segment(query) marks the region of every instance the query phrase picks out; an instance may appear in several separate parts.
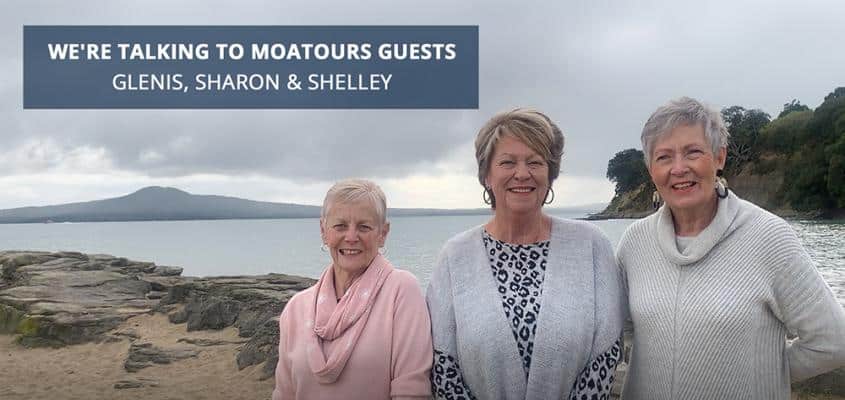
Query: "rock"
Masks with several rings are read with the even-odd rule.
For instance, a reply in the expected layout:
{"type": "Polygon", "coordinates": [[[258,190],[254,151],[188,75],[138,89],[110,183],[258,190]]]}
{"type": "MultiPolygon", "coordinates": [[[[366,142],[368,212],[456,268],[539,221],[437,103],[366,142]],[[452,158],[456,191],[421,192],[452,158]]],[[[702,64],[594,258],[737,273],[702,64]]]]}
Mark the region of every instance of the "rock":
{"type": "Polygon", "coordinates": [[[122,258],[117,258],[110,261],[108,265],[115,267],[124,267],[128,265],[128,261],[126,258],[120,257],[122,258]]]}
{"type": "Polygon", "coordinates": [[[147,386],[152,387],[158,387],[158,382],[150,379],[144,378],[139,378],[137,379],[129,379],[121,380],[114,384],[114,389],[120,389],[139,388],[147,386]]]}
{"type": "Polygon", "coordinates": [[[150,343],[131,344],[127,359],[124,364],[124,368],[129,372],[135,372],[155,364],[168,364],[175,361],[198,356],[198,351],[188,348],[169,348],[167,349],[154,346],[150,343]]]}
{"type": "Polygon", "coordinates": [[[186,311],[184,306],[178,307],[175,311],[168,314],[168,318],[170,322],[175,324],[179,324],[187,322],[188,318],[188,314],[186,311]]]}
{"type": "MultiPolygon", "coordinates": [[[[166,313],[172,323],[187,323],[187,331],[235,327],[243,341],[218,341],[188,337],[180,342],[196,346],[211,346],[227,344],[243,344],[235,360],[239,368],[262,363],[262,379],[273,376],[278,357],[277,352],[278,337],[277,318],[292,295],[315,284],[313,279],[279,274],[199,278],[179,276],[182,271],[180,267],[158,266],[149,262],[139,262],[103,254],[86,255],[78,252],[46,252],[0,251],[0,266],[2,270],[0,285],[0,333],[18,334],[17,342],[26,346],[61,346],[80,343],[122,340],[142,341],[135,329],[113,330],[131,316],[152,312],[166,313]]],[[[164,349],[137,343],[131,345],[124,368],[134,371],[155,364],[196,356],[196,351],[189,348],[164,349]]]]}
{"type": "Polygon", "coordinates": [[[247,342],[246,340],[228,341],[230,340],[220,340],[197,338],[181,338],[176,341],[182,343],[186,343],[204,347],[213,346],[233,344],[241,344],[247,342]]]}
{"type": "Polygon", "coordinates": [[[179,267],[165,266],[156,266],[152,273],[162,276],[178,276],[182,274],[183,268],[179,267]]]}
{"type": "Polygon", "coordinates": [[[156,267],[151,263],[140,263],[103,255],[88,256],[77,252],[8,252],[0,252],[0,261],[4,267],[4,279],[0,289],[0,332],[19,334],[18,342],[27,346],[51,346],[113,340],[107,333],[128,318],[138,314],[150,312],[158,300],[146,298],[153,284],[138,278],[144,274],[137,272],[156,267]]]}
{"type": "Polygon", "coordinates": [[[146,294],[146,298],[151,300],[155,300],[163,298],[167,293],[166,291],[151,291],[146,294]]]}
{"type": "Polygon", "coordinates": [[[162,304],[185,303],[185,308],[168,315],[171,322],[188,321],[188,330],[201,329],[219,329],[226,326],[235,326],[239,332],[239,336],[250,338],[235,357],[240,369],[265,362],[262,372],[262,379],[273,376],[276,367],[279,335],[277,319],[289,299],[296,293],[313,285],[315,280],[306,278],[277,274],[262,275],[264,276],[202,278],[173,286],[162,300],[162,304]]]}
{"type": "Polygon", "coordinates": [[[138,388],[142,387],[144,384],[141,382],[129,380],[121,380],[114,384],[114,388],[117,389],[138,388]]]}
{"type": "Polygon", "coordinates": [[[140,336],[135,329],[129,328],[124,328],[126,329],[119,330],[112,333],[113,336],[120,338],[127,338],[131,340],[135,340],[140,339],[140,336]]]}
{"type": "MultiPolygon", "coordinates": [[[[278,354],[279,332],[277,319],[270,319],[256,332],[242,348],[236,357],[236,359],[239,370],[254,365],[264,362],[272,358],[278,361],[278,354]]],[[[275,366],[276,362],[273,362],[273,371],[275,371],[275,366]]]]}
{"type": "Polygon", "coordinates": [[[194,298],[188,303],[184,309],[188,317],[187,322],[187,330],[189,331],[213,329],[218,330],[232,325],[237,319],[240,312],[240,302],[221,297],[201,297],[199,298],[194,298]]]}
{"type": "Polygon", "coordinates": [[[793,391],[804,393],[820,394],[835,395],[845,397],[845,368],[840,368],[829,372],[809,379],[799,383],[793,384],[793,391]]]}
{"type": "Polygon", "coordinates": [[[7,334],[16,333],[19,324],[26,314],[22,311],[16,308],[6,305],[0,304],[0,333],[7,334]]]}

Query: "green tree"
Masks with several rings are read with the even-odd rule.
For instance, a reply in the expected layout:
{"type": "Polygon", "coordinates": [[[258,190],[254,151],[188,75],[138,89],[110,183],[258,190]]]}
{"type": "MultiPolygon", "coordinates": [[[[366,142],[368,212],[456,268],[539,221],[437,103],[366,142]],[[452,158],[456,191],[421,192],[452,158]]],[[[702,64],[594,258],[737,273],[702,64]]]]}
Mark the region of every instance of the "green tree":
{"type": "Polygon", "coordinates": [[[798,151],[801,146],[801,138],[806,135],[808,125],[813,116],[813,110],[808,110],[804,111],[796,111],[783,115],[772,121],[761,130],[760,135],[760,143],[762,151],[771,151],[781,154],[790,155],[798,151]]]}
{"type": "Polygon", "coordinates": [[[616,184],[615,191],[616,195],[633,190],[650,179],[644,160],[643,152],[632,148],[618,152],[609,162],[606,177],[616,184]]]}
{"type": "Polygon", "coordinates": [[[797,99],[794,99],[790,102],[784,104],[784,108],[778,116],[777,118],[781,118],[785,116],[790,113],[795,112],[810,111],[809,107],[800,103],[797,99]]]}
{"type": "Polygon", "coordinates": [[[747,163],[754,160],[758,157],[760,150],[758,143],[760,132],[770,121],[770,116],[761,110],[757,109],[748,110],[740,106],[733,106],[722,110],[722,115],[725,122],[730,133],[731,137],[728,143],[728,155],[725,169],[726,175],[731,176],[736,175],[742,168],[747,163]]]}
{"type": "Polygon", "coordinates": [[[793,156],[788,170],[784,187],[787,197],[794,208],[798,210],[815,210],[836,207],[845,207],[845,87],[839,87],[826,96],[824,102],[814,110],[805,130],[797,134],[800,147],[793,156]]]}

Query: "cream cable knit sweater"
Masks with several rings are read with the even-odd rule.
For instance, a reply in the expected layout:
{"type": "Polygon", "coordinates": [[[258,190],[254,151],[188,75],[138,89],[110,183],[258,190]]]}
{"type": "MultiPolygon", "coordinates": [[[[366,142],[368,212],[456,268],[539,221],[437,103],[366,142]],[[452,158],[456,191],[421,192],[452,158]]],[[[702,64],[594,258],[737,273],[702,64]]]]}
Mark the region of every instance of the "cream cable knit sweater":
{"type": "Polygon", "coordinates": [[[716,217],[683,252],[678,252],[670,210],[664,206],[658,212],[631,225],[620,242],[617,257],[627,279],[630,315],[634,325],[634,346],[623,395],[624,400],[699,399],[732,399],[789,400],[791,381],[802,380],[845,364],[845,312],[816,269],[791,227],[781,219],[731,193],[728,198],[720,200],[716,217]],[[787,334],[797,335],[798,339],[788,344],[787,334]]]}

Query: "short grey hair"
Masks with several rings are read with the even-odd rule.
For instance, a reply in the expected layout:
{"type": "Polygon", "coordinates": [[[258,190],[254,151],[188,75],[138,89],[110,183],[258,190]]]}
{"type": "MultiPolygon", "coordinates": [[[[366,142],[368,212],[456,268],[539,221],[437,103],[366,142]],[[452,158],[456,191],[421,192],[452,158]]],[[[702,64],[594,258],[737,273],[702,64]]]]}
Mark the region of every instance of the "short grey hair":
{"type": "Polygon", "coordinates": [[[705,139],[711,147],[712,154],[718,154],[719,149],[728,145],[729,133],[721,115],[718,110],[695,99],[687,97],[681,97],[672,100],[657,109],[649,118],[642,129],[641,139],[646,166],[650,165],[653,148],[657,139],[670,132],[676,127],[684,125],[701,125],[704,129],[705,139]]]}
{"type": "Polygon", "coordinates": [[[324,199],[321,211],[321,220],[324,220],[329,213],[332,206],[339,203],[345,203],[356,202],[362,200],[368,201],[372,206],[378,219],[378,223],[384,225],[387,219],[386,195],[378,185],[371,181],[363,179],[346,179],[335,183],[328,191],[324,199]]]}
{"type": "MultiPolygon", "coordinates": [[[[491,158],[497,143],[505,135],[512,135],[541,156],[548,165],[548,171],[549,188],[559,175],[564,145],[564,137],[562,132],[556,124],[546,115],[536,110],[527,108],[519,108],[509,111],[501,112],[492,117],[478,132],[475,142],[476,156],[478,167],[478,178],[481,185],[485,187],[485,180],[489,172],[491,158]]],[[[489,193],[492,205],[495,209],[495,199],[492,192],[485,188],[489,193]]]]}

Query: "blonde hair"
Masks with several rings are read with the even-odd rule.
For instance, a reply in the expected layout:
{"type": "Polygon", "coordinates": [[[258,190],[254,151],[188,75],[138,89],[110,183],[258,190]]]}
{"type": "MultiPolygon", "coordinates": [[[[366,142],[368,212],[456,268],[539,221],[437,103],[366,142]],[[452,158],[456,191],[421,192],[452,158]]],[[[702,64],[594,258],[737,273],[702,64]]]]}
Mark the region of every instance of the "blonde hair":
{"type": "Polygon", "coordinates": [[[363,179],[347,179],[336,182],[328,191],[325,196],[321,211],[321,220],[325,219],[333,205],[340,203],[356,202],[362,200],[368,201],[372,206],[375,211],[379,223],[383,226],[387,219],[387,215],[386,197],[382,190],[378,185],[371,181],[363,179]]]}
{"type": "MultiPolygon", "coordinates": [[[[517,108],[510,111],[502,112],[495,115],[479,130],[475,142],[476,157],[478,166],[478,178],[481,185],[485,187],[485,180],[489,172],[491,158],[497,143],[505,135],[510,135],[522,142],[543,158],[548,166],[548,178],[550,186],[559,175],[564,145],[564,136],[556,124],[546,115],[536,110],[527,108],[517,108]]],[[[495,199],[492,192],[485,188],[489,193],[493,209],[495,207],[495,199]]]]}

